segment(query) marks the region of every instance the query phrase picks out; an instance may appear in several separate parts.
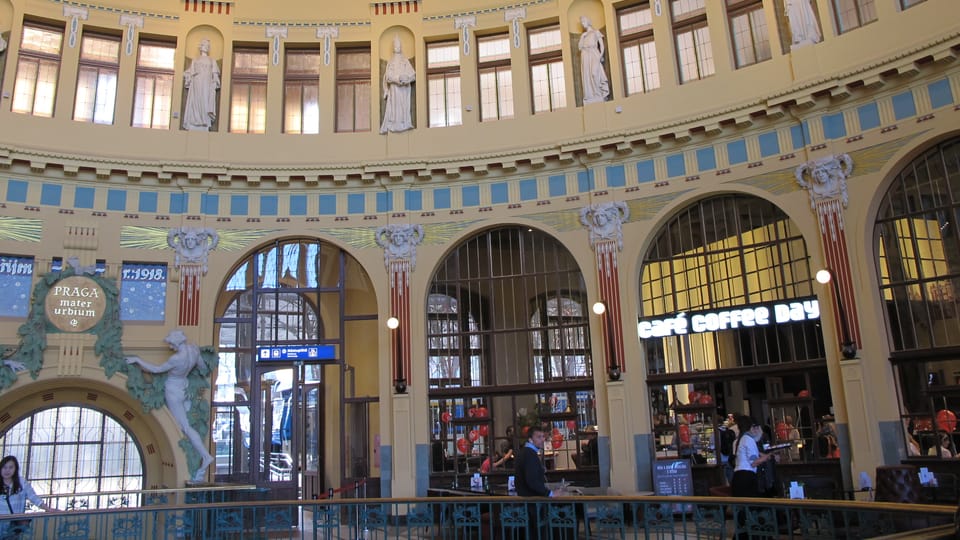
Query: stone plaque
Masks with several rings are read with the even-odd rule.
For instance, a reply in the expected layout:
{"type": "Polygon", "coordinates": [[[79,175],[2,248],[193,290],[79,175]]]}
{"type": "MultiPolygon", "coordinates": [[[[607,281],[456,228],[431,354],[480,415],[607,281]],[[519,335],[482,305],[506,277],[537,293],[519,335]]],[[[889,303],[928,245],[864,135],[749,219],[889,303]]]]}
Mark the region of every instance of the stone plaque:
{"type": "Polygon", "coordinates": [[[45,300],[46,314],[49,321],[56,327],[65,332],[82,332],[90,329],[100,321],[105,311],[106,305],[105,291],[91,278],[82,276],[71,276],[59,281],[50,288],[45,300]]]}

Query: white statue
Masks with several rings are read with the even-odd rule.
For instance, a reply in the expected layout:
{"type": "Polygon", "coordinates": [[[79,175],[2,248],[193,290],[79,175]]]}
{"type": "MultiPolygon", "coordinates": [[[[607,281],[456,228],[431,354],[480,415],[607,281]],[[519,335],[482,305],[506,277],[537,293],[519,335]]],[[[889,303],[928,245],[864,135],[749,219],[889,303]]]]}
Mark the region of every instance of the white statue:
{"type": "Polygon", "coordinates": [[[375,236],[377,244],[384,249],[385,264],[388,268],[393,260],[404,258],[409,259],[411,269],[415,268],[416,258],[416,246],[421,243],[424,236],[424,231],[422,225],[402,224],[393,224],[377,228],[375,236]]]}
{"type": "Polygon", "coordinates": [[[168,230],[167,244],[176,251],[175,266],[188,265],[201,265],[204,275],[207,271],[208,253],[216,247],[220,236],[211,228],[199,228],[181,227],[168,230]]]}
{"type": "Polygon", "coordinates": [[[605,241],[615,241],[619,249],[623,250],[623,242],[622,225],[629,217],[629,209],[624,202],[616,201],[586,206],[580,210],[580,221],[589,231],[589,239],[591,248],[595,249],[598,242],[605,241]]]}
{"type": "Polygon", "coordinates": [[[795,176],[800,186],[809,191],[812,208],[816,208],[816,204],[819,200],[838,199],[845,208],[848,204],[848,198],[846,181],[853,169],[852,159],[849,155],[845,154],[830,155],[802,164],[795,169],[795,176]],[[810,181],[806,180],[809,175],[810,181]]]}
{"type": "Polygon", "coordinates": [[[189,67],[184,73],[184,85],[188,90],[182,125],[184,130],[209,131],[217,116],[217,109],[216,92],[220,85],[220,72],[216,61],[209,57],[210,47],[210,40],[202,39],[199,46],[200,56],[194,59],[189,67]]]}
{"type": "Polygon", "coordinates": [[[579,39],[579,48],[581,55],[581,72],[584,104],[605,101],[610,95],[609,83],[603,67],[604,50],[603,33],[593,28],[590,19],[583,15],[580,20],[584,30],[579,39]]]}
{"type": "Polygon", "coordinates": [[[809,0],[785,0],[785,13],[789,22],[792,39],[791,49],[792,49],[821,42],[822,38],[818,23],[816,17],[809,0]]]}
{"type": "Polygon", "coordinates": [[[384,115],[380,130],[381,135],[390,132],[400,132],[412,129],[413,125],[411,115],[411,86],[415,79],[415,70],[407,58],[402,55],[400,37],[396,36],[394,40],[394,55],[387,64],[383,79],[383,95],[385,99],[385,108],[384,115]]]}
{"type": "Polygon", "coordinates": [[[184,333],[177,328],[169,332],[165,340],[174,352],[164,364],[155,365],[135,356],[127,356],[126,360],[128,364],[136,364],[149,373],[155,374],[168,373],[165,388],[165,402],[170,412],[183,432],[200,456],[202,461],[198,470],[194,473],[193,482],[203,482],[207,468],[215,460],[209,452],[200,435],[190,424],[188,414],[191,407],[191,400],[187,392],[189,383],[188,376],[192,370],[204,367],[203,360],[198,346],[188,342],[184,333]]]}

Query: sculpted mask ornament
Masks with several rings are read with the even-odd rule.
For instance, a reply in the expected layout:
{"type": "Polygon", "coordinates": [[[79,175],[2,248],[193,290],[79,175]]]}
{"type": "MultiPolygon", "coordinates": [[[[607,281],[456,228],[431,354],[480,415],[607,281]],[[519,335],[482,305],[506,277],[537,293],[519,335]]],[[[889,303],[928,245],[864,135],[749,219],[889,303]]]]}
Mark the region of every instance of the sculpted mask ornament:
{"type": "Polygon", "coordinates": [[[377,228],[375,236],[377,245],[384,249],[385,265],[389,266],[392,261],[398,259],[409,259],[411,269],[415,268],[416,246],[422,242],[424,235],[424,231],[422,225],[402,224],[393,224],[377,228]]]}
{"type": "Polygon", "coordinates": [[[608,202],[588,206],[581,209],[580,214],[581,223],[589,230],[589,240],[592,248],[595,248],[597,243],[604,241],[616,241],[619,250],[623,249],[622,223],[629,218],[629,209],[624,202],[608,202]]]}
{"type": "Polygon", "coordinates": [[[185,265],[201,265],[204,275],[207,271],[208,254],[217,246],[219,239],[218,234],[211,228],[199,228],[181,227],[169,230],[167,239],[168,245],[176,251],[175,265],[179,267],[185,265]]]}
{"type": "Polygon", "coordinates": [[[798,183],[810,192],[811,207],[815,209],[817,201],[832,199],[839,199],[845,208],[848,204],[848,198],[846,181],[853,169],[853,163],[851,157],[846,153],[828,156],[810,161],[797,167],[795,174],[798,183]]]}

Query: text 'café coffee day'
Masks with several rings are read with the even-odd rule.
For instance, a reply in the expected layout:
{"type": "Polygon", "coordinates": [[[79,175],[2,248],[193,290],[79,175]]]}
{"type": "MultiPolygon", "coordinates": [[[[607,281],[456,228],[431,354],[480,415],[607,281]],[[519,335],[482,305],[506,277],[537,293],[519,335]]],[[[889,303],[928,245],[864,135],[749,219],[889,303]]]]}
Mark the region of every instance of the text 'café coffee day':
{"type": "Polygon", "coordinates": [[[710,332],[745,327],[757,327],[820,319],[820,310],[818,300],[811,298],[788,302],[760,304],[725,310],[716,310],[693,312],[682,312],[670,317],[662,318],[641,319],[638,324],[638,334],[641,339],[657,338],[694,333],[710,332]]]}

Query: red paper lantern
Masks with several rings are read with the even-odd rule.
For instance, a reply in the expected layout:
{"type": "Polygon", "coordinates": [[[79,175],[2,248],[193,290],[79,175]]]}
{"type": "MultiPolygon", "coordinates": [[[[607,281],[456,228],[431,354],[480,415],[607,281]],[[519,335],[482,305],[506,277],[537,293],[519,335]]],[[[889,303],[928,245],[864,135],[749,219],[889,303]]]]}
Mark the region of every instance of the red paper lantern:
{"type": "Polygon", "coordinates": [[[476,442],[479,438],[479,434],[477,430],[470,430],[468,433],[468,437],[470,442],[476,442]]]}
{"type": "Polygon", "coordinates": [[[778,440],[787,440],[789,436],[788,431],[787,424],[783,422],[778,422],[776,425],[776,433],[778,440]]]}
{"type": "Polygon", "coordinates": [[[574,420],[567,420],[566,425],[568,430],[573,431],[577,430],[576,429],[576,421],[574,420]]]}
{"type": "Polygon", "coordinates": [[[955,431],[957,426],[957,419],[955,413],[950,410],[944,409],[937,412],[936,419],[937,429],[949,432],[955,431]]]}
{"type": "Polygon", "coordinates": [[[475,412],[475,416],[480,418],[484,418],[488,417],[488,410],[486,407],[480,406],[482,407],[477,407],[475,412]]]}
{"type": "Polygon", "coordinates": [[[483,437],[487,437],[489,433],[489,428],[487,425],[483,424],[483,425],[478,426],[479,435],[483,437]]]}
{"type": "Polygon", "coordinates": [[[472,418],[477,416],[477,409],[476,407],[472,407],[468,409],[468,416],[472,418]]]}
{"type": "Polygon", "coordinates": [[[702,394],[701,392],[697,391],[690,391],[688,394],[688,399],[689,403],[693,404],[697,403],[700,398],[702,394]]]}
{"type": "Polygon", "coordinates": [[[564,438],[562,434],[557,430],[552,437],[552,446],[555,450],[560,448],[563,446],[564,438]]]}
{"type": "Polygon", "coordinates": [[[695,423],[697,419],[695,414],[691,413],[685,413],[684,416],[688,424],[693,423],[695,423]]]}
{"type": "Polygon", "coordinates": [[[806,389],[805,389],[803,390],[802,390],[797,393],[797,397],[806,398],[806,397],[810,397],[810,391],[806,389]]]}
{"type": "Polygon", "coordinates": [[[458,438],[456,445],[458,450],[463,454],[467,454],[471,447],[471,442],[464,438],[458,438]]]}
{"type": "Polygon", "coordinates": [[[699,397],[698,402],[699,404],[704,405],[709,405],[713,403],[713,399],[711,395],[708,394],[704,394],[699,397]]]}
{"type": "Polygon", "coordinates": [[[681,424],[678,429],[680,441],[683,444],[689,445],[691,438],[690,430],[689,426],[685,424],[681,424]]]}
{"type": "Polygon", "coordinates": [[[441,421],[444,423],[449,423],[452,417],[451,413],[447,411],[444,411],[441,415],[441,421]]]}
{"type": "Polygon", "coordinates": [[[530,426],[523,426],[522,430],[521,432],[523,437],[528,437],[528,434],[530,430],[530,426]]]}

